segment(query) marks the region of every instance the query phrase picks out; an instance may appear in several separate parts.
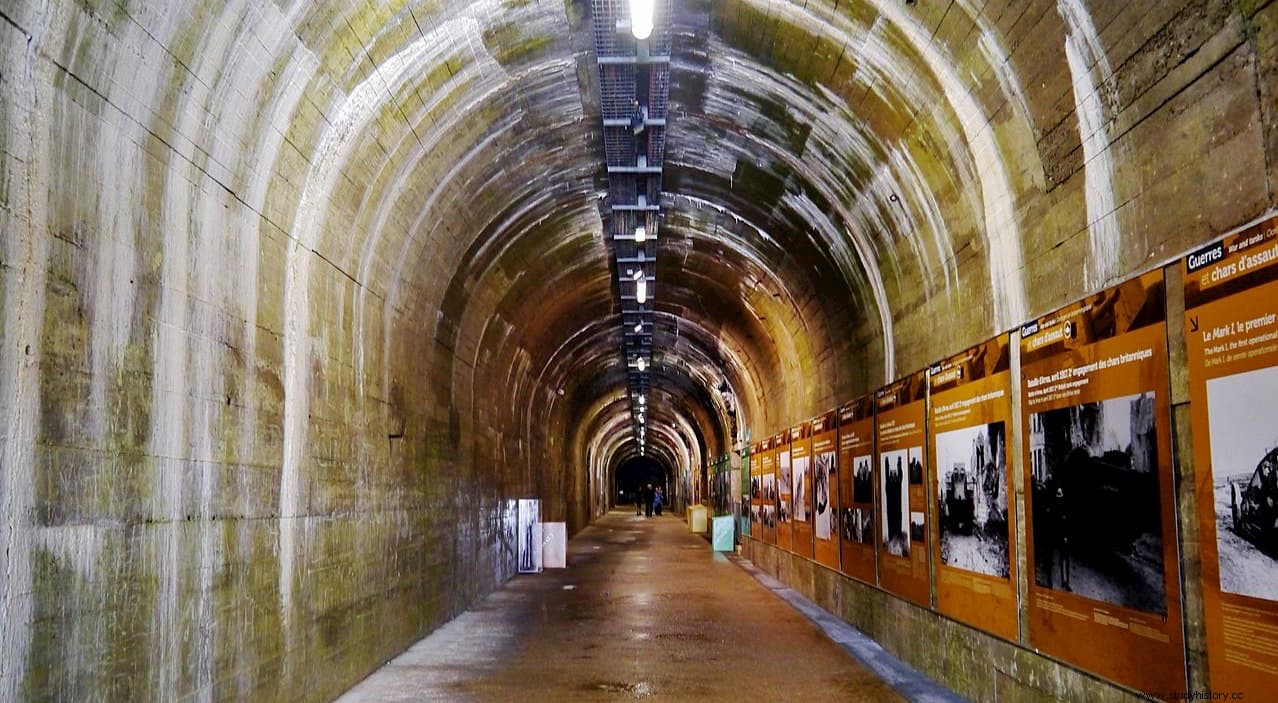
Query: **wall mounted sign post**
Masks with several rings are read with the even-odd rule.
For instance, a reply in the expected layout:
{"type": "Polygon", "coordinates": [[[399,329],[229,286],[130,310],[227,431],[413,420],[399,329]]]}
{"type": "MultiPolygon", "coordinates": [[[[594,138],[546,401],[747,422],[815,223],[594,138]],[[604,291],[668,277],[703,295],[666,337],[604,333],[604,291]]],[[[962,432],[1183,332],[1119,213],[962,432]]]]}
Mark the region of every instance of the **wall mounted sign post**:
{"type": "Polygon", "coordinates": [[[1012,416],[1009,337],[1005,334],[933,366],[929,372],[929,415],[928,432],[935,507],[936,537],[933,548],[937,574],[937,609],[942,613],[1012,641],[1018,636],[1014,539],[1015,507],[1008,468],[1010,455],[1008,439],[1012,416]]]}
{"type": "Polygon", "coordinates": [[[842,572],[850,577],[869,583],[877,583],[875,526],[878,522],[875,509],[874,411],[873,397],[868,395],[841,406],[838,410],[839,436],[839,518],[838,522],[842,572]]]}
{"type": "Polygon", "coordinates": [[[1028,610],[1030,643],[1049,654],[1117,682],[1150,693],[1183,690],[1186,685],[1180,597],[1170,428],[1164,278],[1160,269],[1128,281],[1024,325],[1020,330],[1023,450],[1030,577],[1028,610]]]}
{"type": "Polygon", "coordinates": [[[1278,403],[1278,218],[1272,218],[1188,255],[1183,262],[1194,461],[1198,502],[1209,676],[1212,689],[1242,692],[1247,700],[1272,696],[1278,689],[1278,414],[1274,413],[1278,403]]]}
{"type": "Polygon", "coordinates": [[[884,588],[924,607],[931,606],[927,517],[927,488],[925,480],[926,371],[920,371],[877,391],[875,395],[876,468],[878,475],[880,574],[880,583],[884,588]]]}
{"type": "Polygon", "coordinates": [[[839,569],[838,515],[838,505],[837,416],[835,411],[831,411],[811,421],[811,451],[812,459],[814,555],[817,562],[833,569],[839,569]]]}

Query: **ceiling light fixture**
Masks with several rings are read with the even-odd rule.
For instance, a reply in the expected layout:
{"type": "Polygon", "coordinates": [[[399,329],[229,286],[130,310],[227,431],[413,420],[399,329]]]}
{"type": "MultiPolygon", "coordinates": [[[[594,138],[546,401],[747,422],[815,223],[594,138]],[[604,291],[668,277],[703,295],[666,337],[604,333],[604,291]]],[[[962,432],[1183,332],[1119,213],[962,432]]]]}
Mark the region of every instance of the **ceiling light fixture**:
{"type": "MultiPolygon", "coordinates": [[[[637,243],[642,243],[646,241],[647,235],[646,228],[642,225],[636,227],[634,234],[634,241],[637,243]]],[[[642,254],[639,258],[642,260],[642,254]]]]}
{"type": "Polygon", "coordinates": [[[639,357],[636,362],[636,366],[640,372],[644,371],[647,367],[647,360],[643,357],[639,357]]]}
{"type": "Polygon", "coordinates": [[[647,299],[647,291],[646,280],[641,278],[636,284],[636,302],[643,305],[647,299]]]}
{"type": "Polygon", "coordinates": [[[654,0],[630,0],[631,20],[631,32],[636,39],[643,40],[649,37],[653,29],[654,0]]]}

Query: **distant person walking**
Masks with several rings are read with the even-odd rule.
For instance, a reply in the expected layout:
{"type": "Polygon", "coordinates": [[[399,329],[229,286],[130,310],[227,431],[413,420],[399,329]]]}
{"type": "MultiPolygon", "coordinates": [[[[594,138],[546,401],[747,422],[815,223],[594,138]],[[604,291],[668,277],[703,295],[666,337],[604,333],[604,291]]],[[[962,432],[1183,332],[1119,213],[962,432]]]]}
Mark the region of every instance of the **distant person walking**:
{"type": "Polygon", "coordinates": [[[662,515],[662,508],[664,500],[663,492],[660,486],[655,487],[653,505],[657,516],[662,515]]]}
{"type": "Polygon", "coordinates": [[[645,507],[645,511],[646,517],[652,517],[653,513],[653,503],[655,495],[652,484],[647,484],[642,491],[642,497],[645,507]]]}
{"type": "Polygon", "coordinates": [[[635,488],[634,506],[635,504],[635,515],[639,517],[642,513],[644,500],[643,499],[644,491],[642,486],[640,486],[635,488]]]}

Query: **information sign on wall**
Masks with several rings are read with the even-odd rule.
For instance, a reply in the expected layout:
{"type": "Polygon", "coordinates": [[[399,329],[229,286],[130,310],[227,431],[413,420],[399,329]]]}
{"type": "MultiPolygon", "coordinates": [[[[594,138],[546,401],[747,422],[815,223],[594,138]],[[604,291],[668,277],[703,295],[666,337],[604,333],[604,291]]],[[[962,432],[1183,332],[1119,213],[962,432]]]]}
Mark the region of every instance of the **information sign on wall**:
{"type": "Polygon", "coordinates": [[[1274,410],[1278,405],[1278,218],[1269,219],[1195,252],[1183,260],[1193,445],[1200,524],[1204,608],[1211,689],[1243,693],[1248,700],[1272,696],[1278,689],[1278,414],[1274,410]]]}
{"type": "Polygon", "coordinates": [[[777,544],[777,490],[775,470],[775,454],[772,447],[772,437],[767,437],[760,442],[758,455],[760,463],[762,499],[760,521],[762,540],[768,544],[777,544]]]}
{"type": "Polygon", "coordinates": [[[840,508],[838,524],[842,572],[851,577],[869,583],[877,583],[875,527],[878,523],[874,488],[875,480],[873,397],[868,395],[843,405],[838,409],[839,493],[838,504],[840,508]]]}
{"type": "Polygon", "coordinates": [[[835,411],[831,411],[810,421],[811,433],[811,452],[813,491],[813,521],[814,555],[817,562],[833,569],[839,569],[838,514],[838,496],[837,425],[835,411]]]}
{"type": "Polygon", "coordinates": [[[935,365],[929,371],[929,416],[928,431],[936,526],[933,554],[937,570],[936,586],[938,611],[1012,641],[1018,635],[1014,542],[1015,506],[1008,468],[1011,455],[1008,440],[1012,420],[1009,337],[1005,334],[935,365]]]}
{"type": "Polygon", "coordinates": [[[931,606],[928,544],[927,491],[925,480],[926,371],[920,371],[877,391],[875,395],[876,412],[875,416],[876,448],[874,465],[878,473],[879,526],[877,538],[880,555],[879,580],[884,588],[924,607],[931,606]]]}
{"type": "Polygon", "coordinates": [[[792,551],[801,556],[811,559],[813,555],[814,492],[810,451],[810,423],[803,423],[792,428],[788,434],[789,438],[793,505],[792,526],[792,551]]]}
{"type": "Polygon", "coordinates": [[[1027,324],[1020,329],[1022,416],[1029,576],[1028,610],[1030,642],[1045,652],[1117,682],[1151,693],[1184,690],[1185,676],[1170,433],[1164,278],[1161,269],[1117,285],[1027,324]]]}
{"type": "Polygon", "coordinates": [[[789,431],[784,431],[773,436],[772,443],[775,459],[778,500],[776,538],[778,546],[788,550],[793,550],[793,477],[789,439],[789,431]]]}

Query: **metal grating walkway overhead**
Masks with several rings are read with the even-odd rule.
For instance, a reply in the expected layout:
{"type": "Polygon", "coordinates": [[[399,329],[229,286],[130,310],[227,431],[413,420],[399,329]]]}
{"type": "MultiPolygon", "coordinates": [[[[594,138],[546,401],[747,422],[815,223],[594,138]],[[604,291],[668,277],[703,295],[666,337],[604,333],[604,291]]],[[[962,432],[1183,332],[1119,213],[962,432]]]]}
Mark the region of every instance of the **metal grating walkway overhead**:
{"type": "Polygon", "coordinates": [[[646,405],[650,383],[654,328],[654,304],[659,233],[662,167],[664,156],[670,63],[671,0],[592,0],[592,10],[609,187],[607,229],[612,248],[623,329],[623,350],[635,439],[640,453],[646,448],[646,405]],[[646,5],[652,7],[651,32],[646,38],[632,27],[644,25],[640,8],[646,5]]]}

